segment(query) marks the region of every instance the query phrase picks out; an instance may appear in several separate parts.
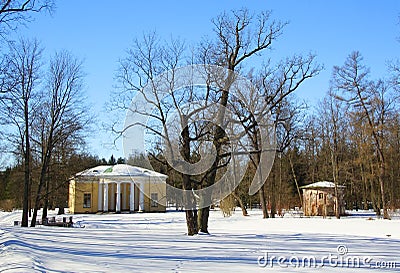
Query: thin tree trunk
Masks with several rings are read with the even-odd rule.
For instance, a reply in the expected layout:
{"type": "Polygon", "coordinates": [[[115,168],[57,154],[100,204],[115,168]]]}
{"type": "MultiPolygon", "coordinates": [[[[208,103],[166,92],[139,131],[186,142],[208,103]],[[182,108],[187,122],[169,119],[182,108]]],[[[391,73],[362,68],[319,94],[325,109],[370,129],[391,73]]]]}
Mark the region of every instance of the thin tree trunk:
{"type": "Polygon", "coordinates": [[[28,156],[25,156],[25,162],[24,181],[24,187],[23,206],[23,211],[21,225],[23,227],[28,227],[28,214],[30,210],[29,205],[29,192],[30,188],[29,185],[30,177],[30,173],[29,168],[30,170],[29,159],[29,154],[27,151],[28,156]]]}
{"type": "Polygon", "coordinates": [[[32,217],[32,198],[31,194],[32,190],[31,191],[32,185],[32,181],[30,178],[29,187],[29,198],[28,203],[29,213],[29,217],[32,217]]]}
{"type": "Polygon", "coordinates": [[[274,175],[272,180],[271,178],[270,191],[270,199],[271,207],[270,216],[271,218],[275,218],[276,212],[276,177],[276,172],[274,172],[274,175]]]}
{"type": "Polygon", "coordinates": [[[337,157],[334,150],[337,150],[335,149],[331,149],[331,153],[332,169],[332,173],[334,185],[335,197],[335,215],[337,219],[340,219],[339,195],[338,188],[338,176],[337,157]]]}
{"type": "Polygon", "coordinates": [[[46,220],[48,214],[49,198],[49,181],[47,178],[46,185],[46,192],[44,202],[43,210],[41,220],[42,218],[42,222],[43,224],[46,220]]]}
{"type": "Polygon", "coordinates": [[[31,156],[30,151],[30,145],[29,122],[29,112],[28,101],[25,101],[24,109],[25,129],[25,151],[24,155],[25,155],[24,161],[25,159],[24,166],[25,170],[24,171],[24,188],[23,207],[23,211],[21,225],[23,227],[28,227],[29,200],[30,195],[31,169],[30,160],[31,156]]]}
{"type": "MultiPolygon", "coordinates": [[[[263,178],[261,172],[257,172],[258,165],[260,161],[260,154],[256,153],[252,159],[252,161],[255,171],[256,169],[256,174],[254,174],[259,176],[260,183],[262,181],[263,183],[259,190],[259,200],[263,214],[263,219],[265,219],[269,218],[267,203],[266,197],[265,193],[267,188],[266,183],[266,181],[263,181],[263,178]]],[[[254,149],[254,150],[258,151],[259,149],[257,132],[256,132],[252,140],[252,145],[254,149]]]]}
{"type": "Polygon", "coordinates": [[[295,182],[297,191],[299,198],[301,206],[303,206],[303,204],[301,192],[298,184],[297,177],[295,173],[293,164],[290,154],[289,156],[289,161],[291,169],[292,174],[295,182]]]}
{"type": "Polygon", "coordinates": [[[360,168],[361,178],[363,185],[362,183],[363,193],[363,208],[364,210],[368,210],[368,200],[367,196],[368,190],[368,182],[366,178],[365,177],[364,168],[362,163],[360,163],[360,168]]]}
{"type": "MultiPolygon", "coordinates": [[[[371,195],[371,199],[373,208],[376,213],[377,216],[380,216],[381,214],[380,206],[379,203],[380,203],[377,197],[376,191],[374,183],[374,181],[372,178],[370,179],[371,195]]],[[[373,177],[375,177],[374,168],[372,161],[370,164],[371,172],[371,177],[373,177]]]]}
{"type": "Polygon", "coordinates": [[[236,200],[237,200],[242,211],[243,216],[248,216],[248,213],[246,208],[244,204],[242,199],[235,193],[235,190],[234,192],[233,190],[232,195],[235,199],[236,200]]]}
{"type": "Polygon", "coordinates": [[[31,226],[31,227],[35,227],[38,211],[40,208],[40,203],[42,200],[42,191],[43,187],[46,183],[46,176],[48,169],[48,168],[50,161],[52,145],[52,141],[53,141],[51,136],[53,132],[52,128],[49,134],[50,136],[48,140],[47,145],[46,152],[45,150],[44,154],[41,171],[40,176],[39,183],[35,199],[34,210],[32,217],[31,226]]]}
{"type": "Polygon", "coordinates": [[[282,187],[282,153],[280,153],[279,156],[279,163],[280,161],[279,168],[279,186],[277,191],[278,195],[278,200],[277,204],[278,214],[280,217],[282,214],[282,203],[281,199],[282,187]]]}
{"type": "MultiPolygon", "coordinates": [[[[358,96],[367,118],[368,122],[369,125],[372,132],[372,136],[374,140],[376,147],[378,155],[377,156],[378,162],[380,163],[379,170],[379,174],[378,178],[380,189],[380,195],[382,204],[384,219],[390,219],[387,208],[386,200],[385,195],[384,181],[385,177],[385,158],[383,153],[382,144],[382,136],[379,135],[379,131],[375,127],[363,97],[361,93],[360,89],[357,89],[357,94],[358,96]]],[[[382,123],[383,125],[383,120],[382,123]]]]}
{"type": "MultiPolygon", "coordinates": [[[[395,176],[394,169],[392,166],[391,170],[390,189],[390,200],[396,200],[395,195],[396,188],[395,187],[395,176]]],[[[394,210],[396,209],[395,203],[393,201],[391,204],[391,209],[394,210]]],[[[391,164],[395,165],[393,163],[391,164]]],[[[393,162],[393,160],[391,161],[393,162]]]]}
{"type": "MultiPolygon", "coordinates": [[[[390,219],[390,218],[387,207],[385,193],[384,185],[385,167],[385,163],[383,159],[382,161],[380,163],[379,180],[381,196],[381,200],[383,209],[383,218],[386,219],[390,219]]],[[[383,158],[383,154],[382,157],[383,158]]]]}

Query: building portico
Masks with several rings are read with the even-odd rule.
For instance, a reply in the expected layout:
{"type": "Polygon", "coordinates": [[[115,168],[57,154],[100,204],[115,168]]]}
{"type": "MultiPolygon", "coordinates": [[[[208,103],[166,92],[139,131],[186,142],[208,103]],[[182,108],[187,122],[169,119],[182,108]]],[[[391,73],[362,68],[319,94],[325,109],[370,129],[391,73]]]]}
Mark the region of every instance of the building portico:
{"type": "Polygon", "coordinates": [[[83,171],[75,175],[70,181],[69,205],[71,213],[119,212],[126,211],[132,212],[137,211],[165,211],[166,201],[166,181],[167,176],[153,171],[125,164],[119,164],[112,166],[104,165],[83,171]]]}
{"type": "Polygon", "coordinates": [[[136,211],[144,211],[144,191],[138,190],[145,187],[142,187],[143,183],[137,183],[130,181],[116,181],[105,179],[100,179],[98,187],[98,211],[101,212],[116,211],[114,212],[129,211],[131,212],[136,211]],[[135,192],[138,192],[138,195],[135,195],[135,192]]]}

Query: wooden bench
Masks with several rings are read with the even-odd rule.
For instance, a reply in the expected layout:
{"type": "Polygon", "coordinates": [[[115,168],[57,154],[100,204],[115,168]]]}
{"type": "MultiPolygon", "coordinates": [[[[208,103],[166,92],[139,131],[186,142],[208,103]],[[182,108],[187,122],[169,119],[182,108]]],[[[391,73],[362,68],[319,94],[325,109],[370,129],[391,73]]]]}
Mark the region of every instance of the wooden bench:
{"type": "Polygon", "coordinates": [[[290,210],[290,214],[294,217],[298,217],[302,218],[304,214],[302,210],[301,211],[299,207],[295,207],[295,209],[294,210],[290,210]]]}
{"type": "Polygon", "coordinates": [[[55,217],[47,217],[45,222],[42,224],[45,226],[49,226],[66,227],[72,227],[73,225],[73,220],[72,222],[73,217],[71,216],[69,217],[64,217],[63,216],[62,221],[57,221],[55,217]]]}

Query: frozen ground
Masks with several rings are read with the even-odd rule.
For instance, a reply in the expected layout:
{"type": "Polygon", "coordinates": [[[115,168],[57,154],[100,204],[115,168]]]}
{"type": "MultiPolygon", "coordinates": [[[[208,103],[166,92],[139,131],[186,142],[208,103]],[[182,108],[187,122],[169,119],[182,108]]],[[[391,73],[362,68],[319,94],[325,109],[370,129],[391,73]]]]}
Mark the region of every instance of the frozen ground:
{"type": "Polygon", "coordinates": [[[17,211],[12,213],[0,212],[0,272],[233,272],[395,272],[400,272],[400,219],[388,220],[376,219],[368,220],[371,214],[360,213],[340,219],[302,218],[287,215],[283,218],[261,219],[260,211],[250,211],[250,217],[243,217],[238,211],[231,217],[225,219],[219,211],[212,211],[210,218],[210,235],[186,236],[184,212],[87,215],[74,215],[74,222],[81,224],[83,228],[64,228],[39,226],[35,228],[13,227],[13,221],[20,220],[21,212],[17,211]]]}

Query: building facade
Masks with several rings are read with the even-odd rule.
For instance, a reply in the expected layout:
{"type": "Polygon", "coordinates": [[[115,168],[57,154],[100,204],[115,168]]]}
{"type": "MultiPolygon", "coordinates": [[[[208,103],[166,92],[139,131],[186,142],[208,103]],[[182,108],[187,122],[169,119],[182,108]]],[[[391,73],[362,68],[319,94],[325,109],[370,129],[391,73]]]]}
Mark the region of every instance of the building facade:
{"type": "Polygon", "coordinates": [[[344,186],[337,185],[338,196],[335,195],[335,185],[333,182],[323,181],[314,183],[301,187],[303,191],[303,210],[305,216],[335,216],[336,206],[336,200],[338,197],[339,211],[340,215],[345,215],[344,190],[344,186]]]}
{"type": "Polygon", "coordinates": [[[70,213],[75,213],[120,212],[124,211],[159,212],[165,212],[166,208],[166,180],[167,176],[150,170],[125,164],[119,164],[115,165],[101,165],[78,173],[69,181],[69,209],[70,213]]]}

